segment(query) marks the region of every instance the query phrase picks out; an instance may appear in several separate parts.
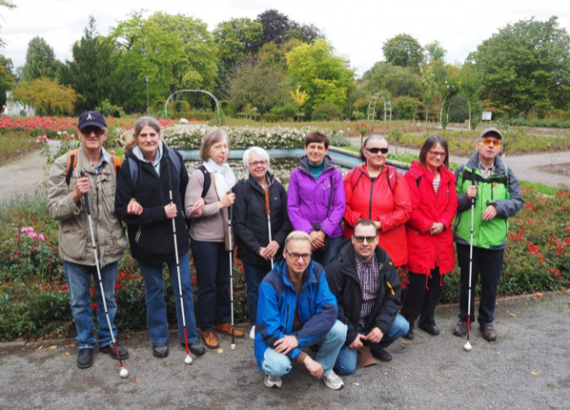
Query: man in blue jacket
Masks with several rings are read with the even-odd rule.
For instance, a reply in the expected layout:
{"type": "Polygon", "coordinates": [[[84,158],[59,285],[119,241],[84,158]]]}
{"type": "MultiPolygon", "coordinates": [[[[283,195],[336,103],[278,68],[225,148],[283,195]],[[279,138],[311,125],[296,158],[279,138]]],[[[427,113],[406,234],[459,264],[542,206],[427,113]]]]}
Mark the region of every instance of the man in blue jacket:
{"type": "Polygon", "coordinates": [[[335,369],[341,375],[352,374],[356,369],[358,350],[365,345],[369,346],[373,357],[385,362],[392,360],[391,354],[384,349],[409,331],[409,324],[405,318],[399,314],[401,284],[395,267],[389,256],[378,244],[378,236],[374,222],[368,219],[361,219],[355,224],[352,239],[346,241],[338,248],[336,258],[327,268],[327,278],[331,290],[338,300],[338,319],[348,326],[346,341],[337,358],[335,369]]]}
{"type": "Polygon", "coordinates": [[[337,390],[344,387],[344,383],[332,370],[340,349],[345,342],[347,326],[337,320],[337,306],[336,299],[329,289],[324,270],[320,264],[311,261],[312,239],[306,232],[294,231],[286,238],[283,256],[275,264],[274,268],[264,279],[259,288],[258,308],[255,341],[255,354],[259,368],[265,372],[264,384],[268,387],[282,387],[281,377],[292,369],[292,360],[303,363],[312,376],[322,378],[328,388],[337,390]],[[314,360],[300,348],[319,344],[319,349],[314,360]]]}

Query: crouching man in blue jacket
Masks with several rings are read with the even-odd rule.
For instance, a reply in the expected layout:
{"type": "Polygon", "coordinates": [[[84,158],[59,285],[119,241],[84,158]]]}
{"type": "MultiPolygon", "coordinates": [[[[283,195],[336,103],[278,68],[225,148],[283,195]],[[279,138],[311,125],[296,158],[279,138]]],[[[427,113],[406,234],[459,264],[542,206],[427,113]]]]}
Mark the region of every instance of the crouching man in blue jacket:
{"type": "Polygon", "coordinates": [[[337,302],[328,285],[323,267],[311,259],[312,238],[304,232],[294,230],[286,239],[283,257],[276,261],[274,268],[264,279],[259,288],[259,293],[255,343],[255,353],[259,368],[265,372],[264,384],[268,387],[282,387],[281,377],[291,370],[293,360],[303,363],[311,375],[322,379],[327,387],[336,390],[343,388],[345,383],[332,371],[338,354],[346,339],[347,326],[337,320],[337,302]],[[319,345],[315,360],[301,350],[301,347],[319,345]]]}

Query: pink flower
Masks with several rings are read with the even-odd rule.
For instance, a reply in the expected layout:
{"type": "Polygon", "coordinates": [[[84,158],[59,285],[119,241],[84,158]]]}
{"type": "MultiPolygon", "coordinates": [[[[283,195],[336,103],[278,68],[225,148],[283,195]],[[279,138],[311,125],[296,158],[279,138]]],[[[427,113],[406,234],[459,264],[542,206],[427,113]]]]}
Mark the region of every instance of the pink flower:
{"type": "Polygon", "coordinates": [[[43,234],[39,234],[38,237],[40,241],[44,241],[45,239],[44,235],[43,234]]]}
{"type": "Polygon", "coordinates": [[[38,235],[37,234],[33,232],[29,232],[28,235],[31,239],[34,239],[38,237],[38,235]]]}
{"type": "Polygon", "coordinates": [[[110,151],[111,155],[115,155],[115,150],[114,149],[110,151]]]}
{"type": "Polygon", "coordinates": [[[33,228],[31,227],[26,227],[22,228],[20,232],[23,233],[29,233],[33,232],[33,228]]]}

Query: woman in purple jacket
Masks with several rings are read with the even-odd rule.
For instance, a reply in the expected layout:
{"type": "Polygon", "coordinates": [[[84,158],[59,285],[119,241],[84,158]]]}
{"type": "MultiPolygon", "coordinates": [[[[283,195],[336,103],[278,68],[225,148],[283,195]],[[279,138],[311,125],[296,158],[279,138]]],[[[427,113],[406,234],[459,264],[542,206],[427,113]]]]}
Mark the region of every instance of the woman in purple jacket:
{"type": "Polygon", "coordinates": [[[310,235],[313,241],[313,260],[326,267],[334,257],[337,245],[342,241],[342,234],[341,221],[344,214],[346,201],[342,172],[334,166],[331,159],[328,155],[329,141],[326,135],[319,132],[313,132],[306,137],[305,144],[306,155],[300,158],[301,165],[292,172],[288,191],[288,209],[289,217],[294,229],[306,232],[310,235]]]}

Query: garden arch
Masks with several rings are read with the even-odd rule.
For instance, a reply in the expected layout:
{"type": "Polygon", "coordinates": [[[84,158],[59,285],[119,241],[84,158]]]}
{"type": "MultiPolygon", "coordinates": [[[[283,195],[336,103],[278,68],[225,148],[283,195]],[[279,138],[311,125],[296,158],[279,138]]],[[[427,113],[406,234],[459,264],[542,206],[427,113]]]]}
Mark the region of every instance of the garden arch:
{"type": "Polygon", "coordinates": [[[389,110],[389,119],[391,122],[392,114],[392,105],[389,99],[385,98],[384,94],[379,92],[372,95],[369,103],[368,112],[368,121],[373,121],[374,119],[375,110],[376,104],[378,99],[382,99],[384,107],[384,121],[386,121],[387,114],[387,110],[389,110]]]}
{"type": "Polygon", "coordinates": [[[165,117],[167,117],[167,110],[168,104],[171,98],[178,93],[187,92],[193,93],[194,92],[200,93],[204,93],[208,95],[215,101],[218,120],[218,125],[220,125],[220,106],[219,102],[215,96],[209,92],[204,90],[178,90],[170,95],[167,100],[165,104],[165,117]]]}

